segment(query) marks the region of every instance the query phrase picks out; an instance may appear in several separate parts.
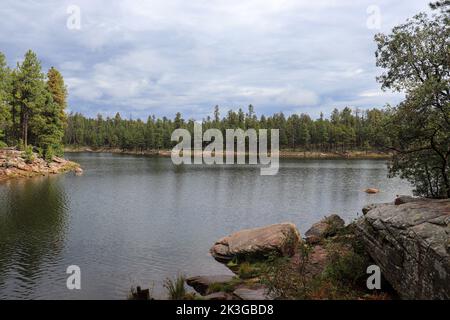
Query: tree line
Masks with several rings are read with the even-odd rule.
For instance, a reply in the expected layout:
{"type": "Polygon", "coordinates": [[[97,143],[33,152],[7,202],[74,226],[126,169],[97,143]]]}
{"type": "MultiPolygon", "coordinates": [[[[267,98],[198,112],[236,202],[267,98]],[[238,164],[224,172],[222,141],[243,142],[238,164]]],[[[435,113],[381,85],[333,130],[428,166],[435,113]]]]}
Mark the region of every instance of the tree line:
{"type": "Polygon", "coordinates": [[[67,92],[61,73],[53,67],[49,69],[46,75],[42,72],[41,64],[35,53],[30,50],[25,55],[24,60],[13,69],[9,68],[4,54],[0,52],[0,146],[17,146],[21,149],[29,151],[34,145],[45,158],[50,159],[55,155],[60,155],[64,152],[62,142],[67,119],[65,111],[67,96],[67,92]]]}
{"type": "MultiPolygon", "coordinates": [[[[307,114],[294,114],[287,117],[282,113],[277,113],[271,116],[257,116],[251,104],[245,113],[241,108],[237,111],[229,110],[224,117],[220,116],[219,105],[214,108],[213,116],[209,116],[202,120],[203,131],[213,128],[221,130],[225,136],[225,129],[280,129],[280,148],[305,151],[342,152],[354,150],[377,150],[387,143],[389,137],[381,128],[389,114],[388,110],[373,109],[364,111],[357,109],[345,108],[340,111],[336,108],[327,119],[322,113],[319,118],[314,120],[307,114]]],[[[68,123],[64,140],[67,145],[101,148],[112,148],[137,151],[167,149],[172,148],[177,142],[171,141],[171,135],[174,130],[180,128],[188,129],[193,135],[194,119],[185,120],[179,112],[172,120],[166,117],[158,118],[151,116],[145,121],[138,119],[123,119],[119,113],[112,118],[99,115],[95,118],[87,118],[78,113],[68,115],[68,123]]]]}
{"type": "MultiPolygon", "coordinates": [[[[280,129],[280,148],[309,151],[342,152],[353,150],[391,150],[393,155],[389,168],[391,176],[399,176],[411,182],[415,187],[415,194],[433,198],[450,198],[450,1],[442,0],[431,4],[434,14],[420,13],[394,28],[390,34],[379,34],[374,38],[377,45],[376,64],[385,71],[377,78],[383,89],[405,93],[405,99],[398,105],[391,108],[364,110],[345,108],[340,111],[336,109],[326,118],[322,115],[314,120],[306,114],[294,114],[287,117],[281,112],[270,116],[257,116],[251,104],[247,110],[229,111],[222,117],[218,105],[212,115],[202,120],[204,130],[215,128],[223,131],[227,129],[280,129]]],[[[150,117],[145,121],[122,118],[119,114],[112,118],[99,115],[95,118],[88,118],[78,113],[65,114],[67,92],[62,75],[53,67],[44,75],[35,53],[28,51],[22,63],[18,63],[15,69],[8,68],[4,54],[0,54],[0,147],[7,145],[28,149],[33,145],[48,159],[63,152],[63,143],[74,146],[88,146],[102,148],[118,148],[125,150],[170,149],[176,142],[171,141],[171,134],[175,129],[184,128],[193,132],[194,119],[185,120],[179,112],[173,119],[150,117]]]]}

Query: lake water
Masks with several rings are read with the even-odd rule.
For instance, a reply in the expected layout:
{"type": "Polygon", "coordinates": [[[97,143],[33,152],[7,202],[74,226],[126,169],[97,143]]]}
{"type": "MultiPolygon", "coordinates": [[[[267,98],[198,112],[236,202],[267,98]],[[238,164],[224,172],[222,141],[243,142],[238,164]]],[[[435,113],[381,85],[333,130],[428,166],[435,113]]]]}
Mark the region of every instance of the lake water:
{"type": "Polygon", "coordinates": [[[363,206],[370,203],[392,201],[396,194],[411,194],[410,184],[398,179],[388,179],[385,161],[375,160],[283,160],[277,176],[260,176],[259,169],[246,166],[191,166],[175,167],[169,158],[156,158],[137,156],[80,153],[66,155],[72,160],[79,162],[86,171],[80,178],[72,174],[3,182],[0,186],[0,299],[125,299],[131,286],[153,287],[156,297],[163,297],[163,279],[177,275],[228,274],[228,269],[215,261],[209,254],[209,249],[217,239],[237,230],[288,221],[295,223],[302,234],[315,222],[332,213],[339,213],[348,223],[359,215],[363,206]],[[69,291],[66,286],[66,267],[77,264],[81,269],[81,290],[69,291]],[[368,195],[362,191],[369,187],[380,188],[381,194],[368,195]]]}

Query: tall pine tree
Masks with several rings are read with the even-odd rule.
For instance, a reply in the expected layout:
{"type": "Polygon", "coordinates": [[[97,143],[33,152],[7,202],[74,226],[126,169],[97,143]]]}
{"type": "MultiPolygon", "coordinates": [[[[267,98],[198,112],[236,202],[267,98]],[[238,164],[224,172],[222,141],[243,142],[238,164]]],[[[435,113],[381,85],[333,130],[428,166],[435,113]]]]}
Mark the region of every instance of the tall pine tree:
{"type": "Polygon", "coordinates": [[[5,56],[0,51],[0,146],[5,145],[6,141],[5,132],[9,126],[10,118],[11,120],[10,107],[10,102],[11,98],[10,94],[11,90],[11,71],[7,65],[5,56]]]}
{"type": "Polygon", "coordinates": [[[13,83],[13,92],[14,104],[12,113],[14,124],[16,137],[21,140],[24,146],[26,147],[28,143],[30,122],[32,121],[33,116],[38,115],[46,102],[46,91],[44,79],[44,75],[41,71],[41,65],[35,53],[30,50],[25,54],[25,60],[20,64],[18,64],[16,72],[14,72],[13,83]]]}

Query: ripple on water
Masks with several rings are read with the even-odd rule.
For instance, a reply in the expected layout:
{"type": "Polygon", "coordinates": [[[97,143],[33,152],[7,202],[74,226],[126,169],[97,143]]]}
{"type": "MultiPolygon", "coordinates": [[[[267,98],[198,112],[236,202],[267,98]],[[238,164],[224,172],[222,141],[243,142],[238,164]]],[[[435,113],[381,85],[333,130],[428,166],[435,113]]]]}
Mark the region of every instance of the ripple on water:
{"type": "Polygon", "coordinates": [[[208,250],[215,240],[236,230],[292,220],[303,233],[313,223],[330,213],[338,213],[350,222],[366,203],[391,201],[396,194],[410,194],[411,190],[409,184],[397,179],[388,180],[384,161],[298,160],[283,160],[279,175],[271,177],[261,177],[257,168],[211,167],[192,166],[174,167],[169,159],[99,154],[70,154],[71,158],[80,163],[85,170],[84,176],[62,175],[49,178],[38,178],[0,185],[0,298],[67,299],[124,299],[132,285],[154,286],[155,295],[164,297],[163,282],[166,277],[174,277],[181,272],[187,275],[229,273],[227,269],[210,257],[208,250]],[[79,265],[82,272],[82,291],[70,291],[66,289],[66,268],[70,265],[79,265]],[[369,187],[375,187],[381,190],[380,194],[370,196],[361,191],[369,187]]]}

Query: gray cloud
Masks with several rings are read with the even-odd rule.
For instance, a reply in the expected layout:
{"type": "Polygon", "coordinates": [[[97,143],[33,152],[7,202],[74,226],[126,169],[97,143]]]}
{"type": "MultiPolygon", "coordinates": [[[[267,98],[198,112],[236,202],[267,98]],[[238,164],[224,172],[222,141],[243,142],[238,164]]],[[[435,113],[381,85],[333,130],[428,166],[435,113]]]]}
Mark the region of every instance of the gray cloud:
{"type": "Polygon", "coordinates": [[[4,52],[12,64],[20,60],[26,50],[30,48],[37,52],[45,67],[55,66],[63,72],[70,91],[70,109],[93,115],[99,112],[110,115],[120,110],[125,116],[144,117],[151,114],[172,116],[176,111],[182,111],[185,116],[199,119],[211,113],[213,105],[220,104],[224,109],[243,107],[253,103],[260,113],[287,112],[307,112],[317,116],[321,111],[327,113],[334,107],[352,106],[361,108],[380,107],[387,103],[397,103],[402,95],[381,92],[375,78],[380,71],[375,68],[373,35],[377,32],[387,32],[395,25],[418,12],[427,10],[428,1],[418,0],[409,1],[371,0],[364,1],[336,0],[302,1],[298,0],[197,0],[193,1],[171,0],[127,0],[118,2],[78,0],[68,1],[21,1],[3,0],[0,9],[0,51],[4,52]],[[68,5],[77,5],[81,10],[81,30],[69,30],[66,26],[68,5]],[[372,5],[378,6],[381,11],[381,31],[367,28],[367,8],[372,5]]]}

